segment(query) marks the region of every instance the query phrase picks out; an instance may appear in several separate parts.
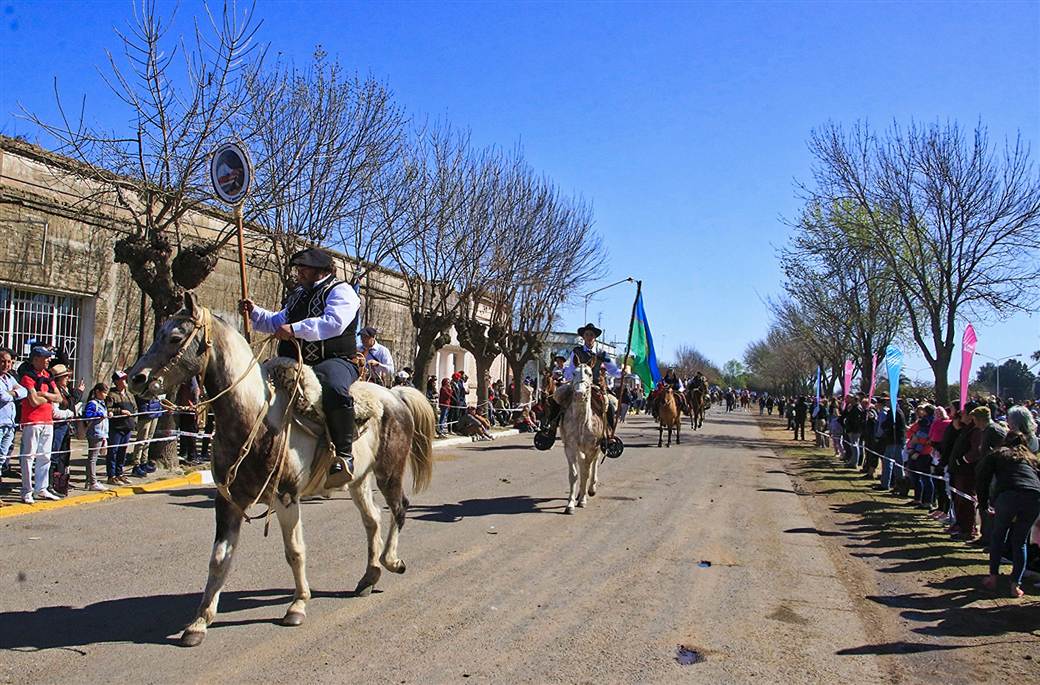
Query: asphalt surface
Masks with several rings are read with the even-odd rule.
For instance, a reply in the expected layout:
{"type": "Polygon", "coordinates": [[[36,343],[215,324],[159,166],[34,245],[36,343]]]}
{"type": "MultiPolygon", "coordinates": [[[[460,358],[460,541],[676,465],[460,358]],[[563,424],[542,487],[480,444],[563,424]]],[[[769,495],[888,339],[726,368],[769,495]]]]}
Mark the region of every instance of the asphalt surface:
{"type": "Polygon", "coordinates": [[[750,415],[712,410],[701,431],[684,433],[682,446],[657,449],[657,431],[646,416],[633,417],[620,433],[628,446],[623,457],[603,464],[599,494],[573,516],[563,515],[568,480],[561,443],[545,453],[533,450],[526,435],[439,452],[431,489],[414,497],[399,549],[409,571],[400,576],[385,572],[375,595],[356,599],[351,592],[364,568],[365,543],[359,515],[346,496],[305,502],[303,514],[312,598],[302,627],[278,626],[293,591],[276,524],[265,540],[262,524],[246,524],[216,620],[201,647],[176,647],[175,638],[192,617],[203,587],[213,531],[212,488],[191,488],[13,518],[0,522],[0,682],[289,682],[587,682],[875,682],[886,680],[877,656],[854,652],[869,641],[853,597],[818,536],[784,534],[785,530],[813,527],[808,511],[750,415]],[[683,666],[675,657],[682,646],[689,662],[683,666]]]}

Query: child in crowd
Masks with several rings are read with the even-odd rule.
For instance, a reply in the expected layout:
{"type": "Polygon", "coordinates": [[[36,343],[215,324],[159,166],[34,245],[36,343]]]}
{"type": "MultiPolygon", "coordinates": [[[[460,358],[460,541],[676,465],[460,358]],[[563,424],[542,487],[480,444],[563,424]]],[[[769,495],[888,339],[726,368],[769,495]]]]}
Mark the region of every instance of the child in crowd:
{"type": "Polygon", "coordinates": [[[85,406],[83,412],[86,423],[86,437],[88,442],[86,486],[88,490],[103,491],[108,490],[97,478],[96,470],[97,460],[100,454],[107,453],[107,444],[109,433],[108,409],[106,403],[109,388],[103,383],[98,383],[91,391],[89,400],[85,406]]]}

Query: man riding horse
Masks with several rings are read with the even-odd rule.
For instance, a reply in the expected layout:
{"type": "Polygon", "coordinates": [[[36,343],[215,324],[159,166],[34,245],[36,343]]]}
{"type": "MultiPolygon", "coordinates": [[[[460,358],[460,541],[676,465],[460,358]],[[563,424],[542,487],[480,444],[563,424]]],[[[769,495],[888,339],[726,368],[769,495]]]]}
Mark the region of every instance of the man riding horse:
{"type": "Polygon", "coordinates": [[[298,341],[303,363],[311,367],[322,386],[322,405],[335,455],[325,482],[326,489],[337,489],[352,480],[354,467],[352,449],[355,427],[354,403],[349,392],[350,387],[359,377],[359,368],[353,360],[357,352],[356,338],[360,298],[350,285],[335,278],[334,260],[330,253],[320,248],[310,248],[295,253],[288,263],[295,268],[295,278],[298,284],[286,297],[281,310],[276,312],[263,309],[247,299],[240,301],[240,311],[248,314],[256,332],[273,334],[278,341],[277,355],[297,360],[297,348],[293,340],[298,341]]]}
{"type": "MultiPolygon", "coordinates": [[[[614,361],[609,358],[605,351],[596,351],[595,346],[596,339],[603,332],[592,323],[588,323],[577,331],[583,342],[572,349],[568,358],[562,369],[563,381],[570,382],[577,365],[586,365],[592,368],[594,386],[603,388],[606,376],[617,377],[621,376],[621,370],[614,361]]],[[[563,414],[561,405],[553,396],[547,399],[546,416],[543,422],[543,427],[539,432],[547,444],[551,444],[555,439],[558,426],[563,414]]],[[[606,408],[608,425],[613,425],[613,412],[611,404],[604,398],[606,408]]]]}

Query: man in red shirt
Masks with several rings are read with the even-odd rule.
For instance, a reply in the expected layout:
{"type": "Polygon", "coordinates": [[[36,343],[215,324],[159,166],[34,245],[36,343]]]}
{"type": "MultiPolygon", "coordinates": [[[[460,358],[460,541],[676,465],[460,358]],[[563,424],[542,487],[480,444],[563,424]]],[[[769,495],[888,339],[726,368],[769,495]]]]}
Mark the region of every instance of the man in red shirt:
{"type": "Polygon", "coordinates": [[[48,489],[53,433],[53,402],[60,402],[62,399],[47,369],[48,360],[53,354],[48,348],[40,346],[31,349],[30,365],[20,379],[20,384],[26,388],[27,396],[22,405],[22,438],[21,449],[22,501],[27,504],[34,504],[34,496],[41,499],[55,500],[62,499],[48,489]]]}

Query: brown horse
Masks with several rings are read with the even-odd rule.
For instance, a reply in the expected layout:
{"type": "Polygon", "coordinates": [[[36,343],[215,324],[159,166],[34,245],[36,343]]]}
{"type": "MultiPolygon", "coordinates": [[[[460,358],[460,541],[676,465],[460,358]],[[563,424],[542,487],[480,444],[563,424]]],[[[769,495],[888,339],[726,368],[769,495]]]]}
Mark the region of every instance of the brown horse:
{"type": "Polygon", "coordinates": [[[663,391],[657,404],[657,419],[659,423],[659,447],[663,447],[663,432],[667,427],[668,435],[667,447],[671,446],[673,427],[676,435],[676,445],[680,444],[680,434],[682,419],[682,414],[676,392],[671,386],[667,386],[663,391]]]}
{"type": "Polygon", "coordinates": [[[704,388],[697,386],[691,386],[686,390],[687,402],[691,419],[691,428],[695,430],[699,429],[703,423],[706,402],[704,388]]]}
{"type": "MultiPolygon", "coordinates": [[[[299,368],[294,360],[275,358],[260,368],[245,338],[231,325],[214,316],[190,292],[185,295],[184,307],[162,325],[154,342],[128,373],[132,391],[145,399],[171,392],[194,376],[200,376],[216,418],[211,467],[219,493],[215,500],[216,535],[209,563],[209,573],[199,610],[180,638],[183,646],[199,645],[216,615],[220,592],[228,574],[246,511],[256,504],[266,504],[277,517],[281,529],[286,558],[293,572],[296,590],[282,623],[293,627],[303,622],[310,593],[305,566],[306,553],[300,517],[300,498],[308,494],[323,492],[330,447],[320,411],[321,389],[310,367],[299,368]]],[[[359,596],[370,594],[381,573],[381,567],[402,574],[406,566],[397,553],[398,538],[409,504],[402,485],[406,466],[410,464],[416,492],[428,485],[432,469],[432,441],[435,419],[431,406],[419,390],[403,386],[387,389],[372,383],[355,382],[350,391],[355,403],[361,433],[354,442],[355,476],[349,486],[351,498],[361,514],[369,543],[366,569],[354,592],[359,596]],[[372,481],[380,488],[392,515],[385,545],[380,535],[381,512],[373,500],[372,481]]]]}

